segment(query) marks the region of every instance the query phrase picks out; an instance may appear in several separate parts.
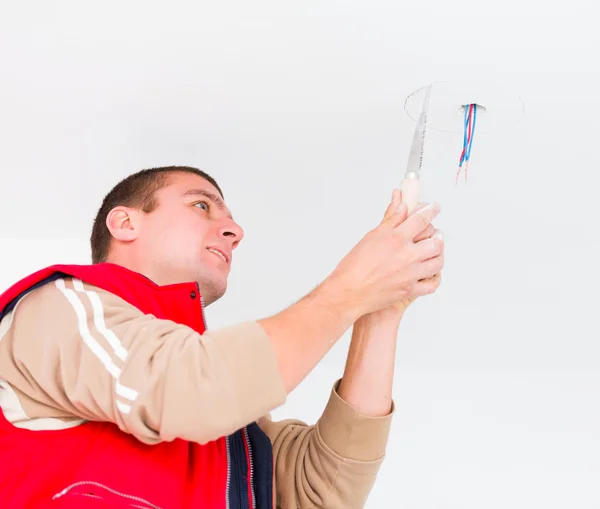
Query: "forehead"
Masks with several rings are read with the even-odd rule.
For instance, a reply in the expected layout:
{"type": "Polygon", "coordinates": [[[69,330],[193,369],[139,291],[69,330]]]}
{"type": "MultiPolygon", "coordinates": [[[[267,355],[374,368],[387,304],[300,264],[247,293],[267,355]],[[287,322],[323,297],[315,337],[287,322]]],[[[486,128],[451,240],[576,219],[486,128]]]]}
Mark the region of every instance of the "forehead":
{"type": "Polygon", "coordinates": [[[216,195],[222,201],[222,197],[218,190],[210,182],[198,175],[187,173],[174,173],[169,176],[167,185],[163,189],[170,193],[183,194],[191,190],[202,190],[208,193],[216,195]]]}
{"type": "Polygon", "coordinates": [[[169,176],[168,184],[158,191],[160,202],[168,201],[170,202],[183,201],[191,201],[199,199],[207,199],[211,201],[221,210],[226,213],[228,217],[232,216],[217,188],[208,181],[199,175],[183,173],[177,173],[169,176]]]}

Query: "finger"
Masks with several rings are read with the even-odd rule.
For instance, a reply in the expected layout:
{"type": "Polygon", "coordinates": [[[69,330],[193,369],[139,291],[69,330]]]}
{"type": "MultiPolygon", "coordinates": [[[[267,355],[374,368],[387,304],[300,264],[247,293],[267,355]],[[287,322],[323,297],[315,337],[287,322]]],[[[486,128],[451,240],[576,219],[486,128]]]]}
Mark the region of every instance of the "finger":
{"type": "Polygon", "coordinates": [[[428,260],[442,254],[444,249],[444,240],[442,234],[438,231],[430,238],[425,239],[418,242],[414,245],[416,259],[422,261],[428,260]]]}
{"type": "Polygon", "coordinates": [[[428,295],[433,293],[437,290],[440,285],[441,281],[441,274],[435,274],[433,277],[419,281],[414,285],[412,294],[417,297],[422,296],[428,295]]]}
{"type": "Polygon", "coordinates": [[[413,239],[415,243],[419,242],[428,238],[431,238],[435,233],[439,231],[431,224],[429,224],[425,230],[418,235],[413,239]]]}
{"type": "Polygon", "coordinates": [[[408,215],[408,209],[406,205],[401,203],[398,207],[397,211],[388,217],[382,224],[395,228],[402,224],[407,219],[408,215]]]}
{"type": "Polygon", "coordinates": [[[401,198],[401,194],[398,189],[394,189],[392,195],[392,199],[384,214],[383,222],[391,216],[398,211],[398,206],[402,203],[401,198]]]}
{"type": "Polygon", "coordinates": [[[428,203],[422,202],[416,205],[414,209],[410,212],[410,216],[411,215],[424,208],[428,205],[428,203]]]}
{"type": "Polygon", "coordinates": [[[440,206],[436,203],[431,203],[409,216],[404,223],[402,228],[403,232],[407,234],[409,238],[414,239],[419,234],[424,231],[427,227],[440,212],[440,206]]]}
{"type": "Polygon", "coordinates": [[[444,254],[440,255],[422,262],[419,266],[418,270],[419,280],[424,280],[429,279],[440,273],[443,269],[444,265],[444,254]]]}
{"type": "MultiPolygon", "coordinates": [[[[412,242],[417,242],[424,239],[429,238],[437,231],[433,225],[429,224],[426,229],[414,238],[412,242]]],[[[426,207],[429,204],[425,203],[419,203],[412,212],[408,213],[411,215],[426,207]]]]}

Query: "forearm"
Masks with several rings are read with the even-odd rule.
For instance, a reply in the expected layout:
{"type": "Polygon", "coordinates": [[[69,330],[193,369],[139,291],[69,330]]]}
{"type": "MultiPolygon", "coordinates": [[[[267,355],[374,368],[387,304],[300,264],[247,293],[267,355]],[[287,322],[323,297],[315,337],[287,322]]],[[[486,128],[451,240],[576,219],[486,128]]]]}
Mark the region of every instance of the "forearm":
{"type": "Polygon", "coordinates": [[[291,392],[311,371],[352,324],[356,320],[358,311],[354,307],[354,303],[348,300],[344,292],[338,289],[336,283],[326,280],[322,285],[293,305],[276,315],[258,321],[268,335],[274,350],[280,374],[287,392],[291,392]]]}
{"type": "Polygon", "coordinates": [[[392,393],[397,333],[401,318],[397,313],[387,313],[386,311],[367,314],[358,319],[354,325],[350,347],[343,377],[339,387],[339,395],[359,413],[372,416],[383,416],[389,414],[392,408],[392,393]]]}

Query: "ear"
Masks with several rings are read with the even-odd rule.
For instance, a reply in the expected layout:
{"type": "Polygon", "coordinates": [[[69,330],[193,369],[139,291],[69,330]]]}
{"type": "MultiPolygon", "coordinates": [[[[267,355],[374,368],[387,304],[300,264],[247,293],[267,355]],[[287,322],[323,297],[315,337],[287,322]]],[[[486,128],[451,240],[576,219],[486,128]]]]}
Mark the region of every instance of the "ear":
{"type": "Polygon", "coordinates": [[[140,227],[139,214],[137,210],[127,207],[119,206],[112,209],[107,216],[106,225],[113,238],[119,241],[128,242],[135,240],[138,236],[140,227]]]}

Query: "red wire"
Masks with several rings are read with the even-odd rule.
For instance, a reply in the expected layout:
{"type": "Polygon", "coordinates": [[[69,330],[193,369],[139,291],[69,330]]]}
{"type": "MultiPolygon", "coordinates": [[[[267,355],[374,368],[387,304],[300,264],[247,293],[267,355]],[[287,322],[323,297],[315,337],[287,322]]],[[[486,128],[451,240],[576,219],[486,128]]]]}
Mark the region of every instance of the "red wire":
{"type": "Polygon", "coordinates": [[[468,124],[468,134],[467,145],[470,143],[472,134],[473,116],[472,114],[473,110],[473,105],[472,103],[469,107],[468,124]]]}
{"type": "MultiPolygon", "coordinates": [[[[472,115],[474,107],[473,103],[470,105],[469,114],[468,136],[468,139],[467,146],[470,144],[472,135],[473,119],[473,115],[472,115]]],[[[468,169],[469,161],[467,161],[465,167],[465,181],[468,180],[468,169]]]]}
{"type": "MultiPolygon", "coordinates": [[[[464,146],[460,156],[460,160],[461,162],[470,143],[472,135],[473,117],[473,113],[474,105],[470,103],[467,121],[468,125],[468,129],[466,146],[464,146]]],[[[461,164],[459,167],[456,178],[458,184],[458,179],[460,174],[461,164]]],[[[465,169],[465,179],[467,178],[468,160],[465,169]]]]}
{"type": "Polygon", "coordinates": [[[473,117],[472,119],[473,104],[469,105],[469,111],[467,119],[468,126],[468,130],[466,146],[464,146],[460,156],[459,160],[460,162],[463,158],[465,154],[471,138],[472,128],[472,123],[473,117]]]}

